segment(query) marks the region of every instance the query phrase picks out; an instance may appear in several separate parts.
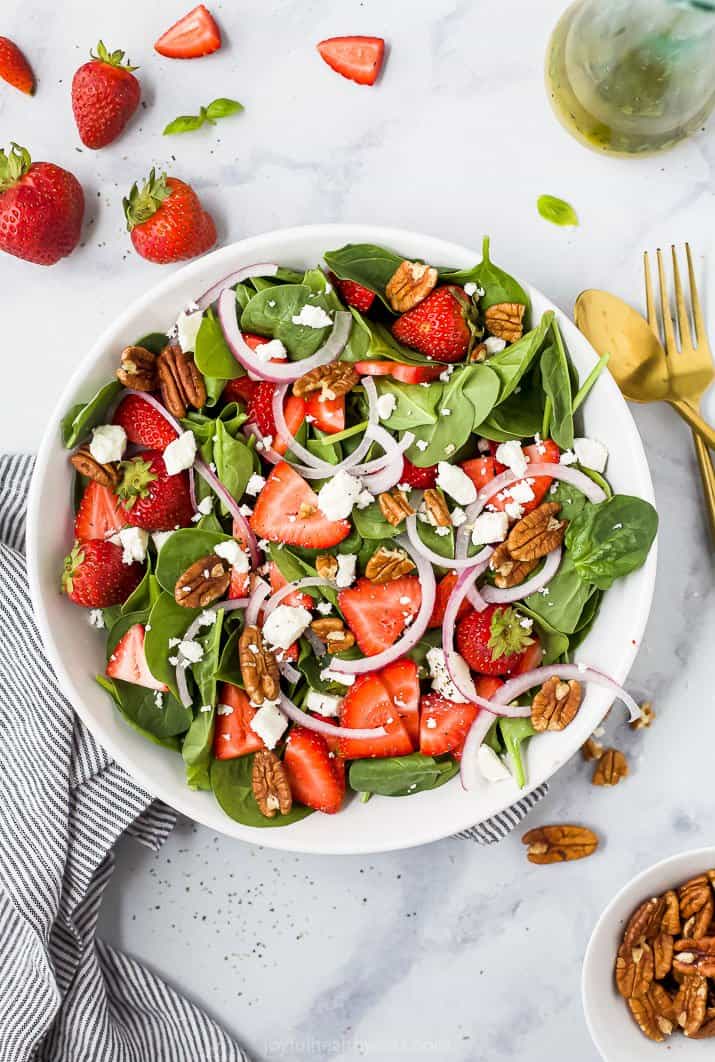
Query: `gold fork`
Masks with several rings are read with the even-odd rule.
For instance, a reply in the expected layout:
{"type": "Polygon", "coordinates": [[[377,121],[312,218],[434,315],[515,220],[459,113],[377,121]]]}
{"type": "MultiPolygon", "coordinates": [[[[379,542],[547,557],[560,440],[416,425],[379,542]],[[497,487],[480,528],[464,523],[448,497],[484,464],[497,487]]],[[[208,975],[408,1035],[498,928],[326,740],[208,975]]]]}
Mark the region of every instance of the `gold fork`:
{"type": "MultiPolygon", "coordinates": [[[[715,371],[696,283],[690,247],[686,242],[686,250],[692,315],[695,331],[695,346],[691,334],[690,315],[683,291],[675,246],[671,247],[676,310],[680,343],[680,350],[676,340],[662,253],[656,249],[664,341],[668,365],[668,373],[674,388],[684,401],[697,411],[700,398],[715,377],[715,371]]],[[[715,471],[708,449],[700,436],[693,429],[693,439],[702,481],[712,534],[715,539],[715,471]]],[[[644,252],[644,274],[648,323],[657,337],[659,332],[658,319],[653,293],[648,252],[644,252]]]]}

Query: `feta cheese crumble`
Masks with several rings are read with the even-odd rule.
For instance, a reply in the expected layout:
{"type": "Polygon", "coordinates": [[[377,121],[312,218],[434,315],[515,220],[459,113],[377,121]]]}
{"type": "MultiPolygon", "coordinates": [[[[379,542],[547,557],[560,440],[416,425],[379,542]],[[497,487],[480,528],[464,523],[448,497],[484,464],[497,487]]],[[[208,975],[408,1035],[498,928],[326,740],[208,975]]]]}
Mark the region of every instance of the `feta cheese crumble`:
{"type": "Polygon", "coordinates": [[[506,341],[500,337],[490,336],[484,340],[487,355],[493,355],[502,352],[506,347],[506,341]]]}
{"type": "Polygon", "coordinates": [[[119,541],[123,551],[122,558],[123,563],[128,565],[137,562],[141,563],[145,560],[149,537],[149,533],[145,530],[137,527],[126,527],[119,531],[118,535],[119,541]]]}
{"type": "Polygon", "coordinates": [[[479,748],[477,755],[477,763],[481,774],[487,781],[494,782],[509,780],[511,775],[508,769],[494,750],[487,745],[482,744],[479,748]]]}
{"type": "Polygon", "coordinates": [[[336,586],[341,589],[349,587],[354,582],[356,573],[356,564],[357,558],[356,554],[338,554],[336,559],[338,567],[335,579],[336,586]]]}
{"type": "Polygon", "coordinates": [[[151,537],[158,554],[166,542],[172,535],[174,531],[163,531],[159,532],[153,532],[151,537]]]}
{"type": "Polygon", "coordinates": [[[571,450],[567,450],[561,454],[559,463],[565,466],[571,465],[577,462],[578,459],[575,453],[571,450]]]}
{"type": "Polygon", "coordinates": [[[182,311],[177,319],[175,327],[176,335],[182,352],[186,353],[195,352],[196,340],[202,321],[203,315],[199,309],[191,311],[182,311]]]}
{"type": "Polygon", "coordinates": [[[274,339],[257,345],[254,351],[257,358],[261,361],[266,363],[274,359],[283,360],[287,358],[288,354],[286,347],[280,339],[274,339]]]}
{"type": "Polygon", "coordinates": [[[477,490],[473,482],[460,466],[441,461],[438,464],[437,485],[456,502],[461,505],[468,505],[477,500],[477,490]]]}
{"type": "Polygon", "coordinates": [[[267,643],[274,648],[286,650],[302,635],[309,625],[312,619],[311,614],[307,609],[301,606],[290,606],[279,603],[266,619],[263,625],[263,636],[267,643]]]}
{"type": "Polygon", "coordinates": [[[514,484],[509,488],[509,492],[513,501],[522,505],[534,499],[534,492],[528,480],[524,480],[514,484]]]}
{"type": "Polygon", "coordinates": [[[100,609],[90,609],[88,616],[88,620],[91,626],[97,629],[105,629],[105,623],[102,610],[100,609]]]}
{"type": "Polygon", "coordinates": [[[318,508],[331,522],[348,518],[362,491],[362,486],[359,479],[342,470],[321,486],[318,496],[318,508]]]}
{"type": "Polygon", "coordinates": [[[377,401],[377,412],[380,420],[387,420],[391,416],[395,409],[397,404],[395,396],[390,393],[381,394],[377,401]]]}
{"type": "Polygon", "coordinates": [[[475,521],[472,533],[472,544],[477,545],[485,545],[504,541],[508,532],[509,522],[507,514],[503,512],[486,512],[479,515],[475,521]]]}
{"type": "Polygon", "coordinates": [[[356,679],[355,675],[344,674],[327,667],[320,671],[320,678],[326,682],[332,682],[349,687],[355,683],[356,679]]]}
{"type": "Polygon", "coordinates": [[[328,313],[322,308],[318,306],[305,304],[297,315],[293,315],[291,319],[293,324],[300,325],[316,329],[332,326],[332,320],[328,313]]]}
{"type": "Polygon", "coordinates": [[[196,440],[192,431],[186,430],[167,446],[162,455],[168,476],[174,475],[193,466],[196,456],[196,440]]]}
{"type": "MultiPolygon", "coordinates": [[[[426,658],[432,680],[432,689],[444,697],[456,703],[468,703],[467,699],[453,682],[446,665],[444,650],[439,647],[434,647],[427,651],[426,658]]],[[[467,663],[458,653],[452,653],[453,668],[461,686],[473,693],[476,693],[467,663]]]]}
{"type": "Polygon", "coordinates": [[[574,450],[579,463],[583,466],[591,469],[599,473],[603,472],[605,468],[608,456],[608,451],[604,444],[596,440],[588,438],[576,438],[574,441],[574,450]]]}
{"type": "Polygon", "coordinates": [[[234,570],[240,573],[247,572],[249,568],[248,558],[236,540],[232,539],[231,540],[218,543],[214,548],[215,554],[232,566],[234,570]]]}
{"type": "Polygon", "coordinates": [[[118,425],[98,425],[93,430],[89,448],[91,456],[101,464],[113,463],[122,459],[126,448],[127,438],[124,428],[118,425]]]}
{"type": "MultiPolygon", "coordinates": [[[[257,473],[253,473],[246,484],[245,493],[252,496],[257,496],[263,488],[265,486],[266,480],[263,476],[257,473]]],[[[250,515],[250,510],[248,514],[243,515],[250,515]]]]}
{"type": "Polygon", "coordinates": [[[197,506],[198,512],[203,516],[208,515],[212,512],[214,504],[213,496],[208,495],[200,501],[197,506]]]}
{"type": "Polygon", "coordinates": [[[306,697],[304,707],[308,710],[313,711],[326,716],[338,716],[342,702],[342,698],[331,694],[326,694],[310,689],[306,697]]]}
{"type": "Polygon", "coordinates": [[[464,288],[465,294],[469,297],[473,297],[477,292],[477,287],[476,283],[470,281],[464,284],[464,288]]]}
{"type": "Polygon", "coordinates": [[[453,527],[458,528],[464,524],[467,518],[466,512],[461,507],[456,507],[451,514],[451,518],[453,527]]]}
{"type": "Polygon", "coordinates": [[[180,641],[178,646],[179,654],[184,660],[190,663],[197,663],[203,658],[204,652],[203,647],[197,642],[193,640],[187,640],[185,639],[180,641]]]}
{"type": "Polygon", "coordinates": [[[288,725],[288,719],[274,702],[269,702],[264,703],[256,712],[249,724],[251,729],[260,737],[268,749],[273,749],[285,731],[288,725]]]}
{"type": "Polygon", "coordinates": [[[333,607],[331,603],[327,601],[319,601],[316,606],[317,610],[321,615],[325,616],[330,614],[333,607]]]}
{"type": "Polygon", "coordinates": [[[496,460],[508,467],[513,474],[517,476],[522,476],[526,472],[527,464],[526,457],[519,442],[515,440],[511,440],[499,444],[496,453],[496,460]]]}

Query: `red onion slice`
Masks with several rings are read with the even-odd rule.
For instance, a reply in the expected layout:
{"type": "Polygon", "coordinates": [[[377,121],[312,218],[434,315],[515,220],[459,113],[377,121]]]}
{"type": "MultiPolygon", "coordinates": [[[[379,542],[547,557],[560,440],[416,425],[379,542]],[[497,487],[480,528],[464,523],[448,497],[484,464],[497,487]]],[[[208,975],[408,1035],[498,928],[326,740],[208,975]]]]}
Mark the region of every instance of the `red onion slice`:
{"type": "Polygon", "coordinates": [[[301,673],[294,667],[292,663],[286,660],[278,662],[279,671],[284,678],[291,683],[296,684],[301,678],[301,673]]]}
{"type": "Polygon", "coordinates": [[[543,567],[538,573],[519,585],[508,589],[501,589],[490,585],[483,588],[480,593],[482,601],[489,603],[508,603],[522,600],[531,594],[536,592],[546,586],[555,575],[561,562],[562,550],[560,546],[547,555],[543,567]]]}
{"type": "Polygon", "coordinates": [[[222,501],[238,526],[243,540],[243,544],[249,551],[253,568],[258,567],[259,559],[257,540],[246,518],[240,510],[238,504],[216,474],[202,459],[197,457],[195,461],[195,468],[198,473],[212,488],[222,501]]]}
{"type": "Polygon", "coordinates": [[[364,434],[383,448],[384,454],[363,464],[356,464],[350,469],[355,475],[364,476],[383,471],[387,465],[395,465],[401,474],[403,466],[402,456],[415,439],[413,433],[406,431],[398,442],[380,424],[369,424],[364,434]]]}
{"type": "Polygon", "coordinates": [[[348,728],[327,723],[312,716],[300,709],[284,695],[280,694],[280,708],[291,721],[306,728],[327,736],[357,739],[370,739],[385,736],[387,732],[384,727],[368,728],[348,728]]]}
{"type": "Polygon", "coordinates": [[[578,664],[555,664],[537,668],[509,680],[498,690],[492,699],[495,704],[506,704],[528,690],[542,684],[551,677],[556,677],[590,683],[607,689],[625,704],[629,712],[629,721],[633,721],[641,717],[641,709],[631,695],[612,678],[593,667],[578,664]]]}
{"type": "Polygon", "coordinates": [[[214,302],[224,289],[234,286],[246,279],[253,277],[265,277],[274,276],[278,271],[278,265],[271,263],[257,263],[239,269],[229,274],[217,282],[204,292],[196,301],[198,308],[203,311],[214,302]]]}
{"type": "Polygon", "coordinates": [[[272,401],[272,411],[278,435],[288,444],[288,450],[307,465],[321,471],[323,478],[327,478],[335,474],[336,466],[314,455],[297,441],[287,425],[284,413],[284,401],[291,383],[287,382],[276,387],[272,401]]]}
{"type": "Polygon", "coordinates": [[[272,595],[266,603],[264,611],[265,618],[287,597],[295,592],[299,592],[306,588],[317,587],[330,587],[335,588],[335,584],[327,579],[316,576],[317,577],[308,577],[287,584],[272,595]]]}
{"type": "Polygon", "coordinates": [[[407,518],[406,523],[407,536],[415,551],[428,561],[440,567],[453,569],[459,571],[468,570],[481,563],[484,559],[488,559],[493,551],[491,546],[486,546],[473,557],[455,558],[444,557],[427,547],[420,537],[417,527],[417,516],[413,514],[407,518]]]}
{"type": "Polygon", "coordinates": [[[218,298],[217,314],[225,340],[236,360],[248,371],[260,379],[276,383],[293,382],[318,367],[328,364],[338,358],[347,343],[353,319],[350,313],[343,311],[336,311],[332,330],[323,346],[312,356],[301,361],[279,364],[262,361],[244,340],[237,320],[235,293],[230,289],[225,289],[218,298]]]}
{"type": "MultiPolygon", "coordinates": [[[[220,609],[225,612],[247,607],[249,598],[240,598],[223,602],[208,608],[191,622],[186,631],[182,640],[191,641],[203,626],[202,617],[205,612],[217,613],[220,609]]],[[[187,675],[188,667],[184,667],[178,664],[175,670],[177,687],[182,705],[186,708],[192,706],[193,700],[189,693],[187,675]]]]}
{"type": "Polygon", "coordinates": [[[376,655],[355,660],[332,659],[330,666],[331,670],[345,674],[356,675],[374,671],[385,666],[410,651],[422,636],[426,629],[434,607],[436,592],[435,578],[430,562],[416,551],[407,537],[401,534],[394,541],[411,556],[416,565],[421,591],[421,605],[412,623],[408,626],[402,636],[391,646],[376,655]]]}
{"type": "Polygon", "coordinates": [[[261,607],[266,598],[270,595],[271,589],[269,584],[262,579],[258,578],[249,598],[245,619],[246,626],[256,626],[258,619],[261,607]]]}

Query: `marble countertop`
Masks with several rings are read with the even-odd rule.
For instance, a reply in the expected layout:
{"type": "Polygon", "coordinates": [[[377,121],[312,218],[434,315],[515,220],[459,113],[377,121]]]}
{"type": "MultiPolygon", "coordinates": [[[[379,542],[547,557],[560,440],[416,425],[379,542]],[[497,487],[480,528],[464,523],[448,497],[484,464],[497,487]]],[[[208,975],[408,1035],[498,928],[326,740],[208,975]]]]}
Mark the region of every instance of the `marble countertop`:
{"type": "MultiPolygon", "coordinates": [[[[477,247],[484,231],[492,233],[494,257],[533,282],[568,311],[582,287],[607,287],[641,305],[640,251],[690,239],[712,308],[715,233],[712,225],[715,149],[712,130],[654,160],[616,161],[587,152],[567,136],[551,115],[541,80],[545,43],[564,1],[436,0],[428,6],[376,0],[329,5],[311,0],[248,0],[212,4],[228,43],[218,55],[195,63],[169,63],[152,54],[150,43],[180,13],[175,0],[118,4],[86,0],[58,5],[45,0],[5,0],[2,32],[21,41],[40,76],[38,95],[29,100],[0,86],[2,134],[73,170],[86,187],[88,210],[82,249],[48,271],[2,256],[4,395],[23,399],[6,403],[0,423],[3,449],[35,448],[62,382],[102,328],[167,271],[136,258],[123,225],[120,197],[155,164],[192,181],[216,217],[222,244],[272,228],[321,221],[371,221],[419,229],[477,247]],[[68,103],[71,74],[100,36],[138,62],[146,106],[118,144],[98,153],[80,150],[68,103]],[[317,39],[345,32],[382,34],[392,49],[380,86],[366,91],[331,74],[312,49],[317,39]],[[237,97],[247,111],[211,130],[171,140],[160,135],[165,122],[220,94],[237,97]],[[573,202],[582,221],[578,229],[557,229],[538,218],[534,200],[545,192],[573,202]]],[[[518,832],[494,849],[457,839],[374,858],[297,856],[241,845],[183,820],[158,855],[124,842],[102,915],[103,936],[138,956],[221,1019],[256,1058],[437,1059],[452,1062],[597,1058],[582,1017],[579,980],[583,950],[598,913],[617,888],[656,858],[712,841],[712,750],[715,744],[710,657],[715,633],[711,555],[689,432],[666,408],[634,409],[649,457],[661,515],[660,562],[653,612],[630,684],[653,697],[658,720],[643,736],[618,727],[617,741],[630,755],[632,775],[615,791],[593,789],[588,768],[577,758],[561,771],[530,823],[583,821],[605,838],[600,851],[588,861],[544,869],[527,864],[518,832]]]]}

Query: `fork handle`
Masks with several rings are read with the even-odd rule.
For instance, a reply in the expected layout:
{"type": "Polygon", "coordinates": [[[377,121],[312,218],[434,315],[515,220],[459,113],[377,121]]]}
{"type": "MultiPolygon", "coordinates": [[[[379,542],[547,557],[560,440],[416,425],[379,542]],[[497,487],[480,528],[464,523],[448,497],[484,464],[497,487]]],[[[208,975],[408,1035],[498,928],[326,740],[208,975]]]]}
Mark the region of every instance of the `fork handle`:
{"type": "Polygon", "coordinates": [[[673,400],[669,403],[676,411],[691,427],[702,439],[705,444],[712,449],[715,449],[715,431],[700,415],[698,411],[685,400],[677,399],[679,400],[673,400]]]}
{"type": "Polygon", "coordinates": [[[715,469],[709,452],[702,439],[697,433],[693,431],[693,439],[697,458],[700,470],[704,497],[708,511],[710,529],[712,538],[715,543],[715,469]]]}

